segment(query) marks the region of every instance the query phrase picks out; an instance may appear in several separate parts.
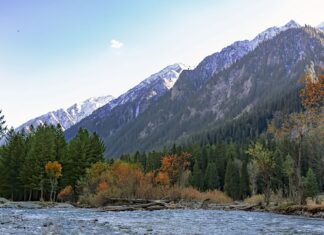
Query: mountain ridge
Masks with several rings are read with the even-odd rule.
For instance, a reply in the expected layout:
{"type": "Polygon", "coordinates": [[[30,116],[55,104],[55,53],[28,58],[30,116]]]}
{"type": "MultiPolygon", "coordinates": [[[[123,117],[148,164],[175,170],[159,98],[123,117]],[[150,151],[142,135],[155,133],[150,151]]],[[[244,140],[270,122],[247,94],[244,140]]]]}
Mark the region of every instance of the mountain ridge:
{"type": "MultiPolygon", "coordinates": [[[[109,155],[115,156],[120,154],[133,152],[137,150],[143,151],[160,148],[166,145],[170,145],[180,139],[184,139],[200,131],[216,127],[223,120],[230,120],[238,116],[245,110],[253,109],[257,104],[272,99],[276,102],[277,98],[289,92],[294,92],[298,87],[298,82],[307,66],[313,63],[315,69],[324,68],[323,48],[324,36],[322,32],[310,27],[300,27],[286,30],[280,33],[270,40],[266,40],[254,50],[232,64],[229,68],[222,70],[211,77],[207,83],[203,84],[201,88],[193,92],[191,87],[182,86],[179,93],[177,83],[186,82],[192,71],[184,71],[173,88],[156,103],[147,110],[137,119],[123,128],[113,136],[105,140],[109,155]]],[[[194,74],[199,78],[199,73],[194,74]]]]}
{"type": "Polygon", "coordinates": [[[137,118],[139,114],[146,110],[149,105],[154,102],[166,92],[171,89],[182,71],[190,67],[180,63],[175,63],[164,68],[158,72],[151,75],[137,85],[118,97],[114,100],[95,111],[92,115],[82,120],[64,132],[68,140],[75,135],[80,127],[85,128],[91,131],[96,131],[101,136],[105,138],[130,121],[137,118]]]}
{"type": "Polygon", "coordinates": [[[112,101],[114,97],[110,95],[107,96],[91,97],[79,103],[76,103],[67,108],[61,108],[54,111],[51,111],[45,114],[39,116],[35,118],[31,119],[17,127],[15,131],[23,131],[21,130],[29,131],[30,126],[33,126],[35,128],[39,125],[44,124],[61,125],[62,129],[65,130],[79,121],[88,116],[95,110],[104,105],[112,101]]]}

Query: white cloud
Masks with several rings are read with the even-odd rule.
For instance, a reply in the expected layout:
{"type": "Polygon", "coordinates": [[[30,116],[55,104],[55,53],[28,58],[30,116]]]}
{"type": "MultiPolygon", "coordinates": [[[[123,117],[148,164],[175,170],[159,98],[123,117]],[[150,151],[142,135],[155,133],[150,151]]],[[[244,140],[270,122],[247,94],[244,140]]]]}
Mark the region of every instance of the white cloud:
{"type": "Polygon", "coordinates": [[[121,49],[119,48],[123,47],[123,43],[117,40],[113,39],[110,41],[110,47],[116,49],[121,49]]]}

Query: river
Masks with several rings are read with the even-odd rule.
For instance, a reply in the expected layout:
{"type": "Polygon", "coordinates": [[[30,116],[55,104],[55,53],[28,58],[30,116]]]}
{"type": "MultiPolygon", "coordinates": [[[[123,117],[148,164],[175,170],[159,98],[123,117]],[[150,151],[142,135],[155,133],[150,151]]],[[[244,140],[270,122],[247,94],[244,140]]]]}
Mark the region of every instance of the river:
{"type": "Polygon", "coordinates": [[[0,235],[11,234],[102,234],[224,234],[228,235],[237,234],[251,234],[324,234],[324,220],[320,219],[313,219],[304,217],[280,215],[270,213],[235,211],[195,210],[164,210],[151,212],[147,211],[123,212],[100,212],[93,209],[80,209],[76,208],[56,209],[10,209],[0,208],[0,235]]]}

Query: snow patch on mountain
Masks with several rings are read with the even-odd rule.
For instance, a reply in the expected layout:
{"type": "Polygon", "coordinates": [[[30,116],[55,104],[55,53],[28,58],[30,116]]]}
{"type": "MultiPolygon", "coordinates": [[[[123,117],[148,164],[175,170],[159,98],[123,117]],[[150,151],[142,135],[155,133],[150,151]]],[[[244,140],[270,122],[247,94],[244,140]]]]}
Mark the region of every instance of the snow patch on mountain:
{"type": "Polygon", "coordinates": [[[72,126],[91,114],[96,110],[106,104],[112,101],[115,98],[109,95],[107,96],[93,97],[86,100],[80,103],[75,104],[66,109],[61,108],[55,111],[52,111],[28,121],[17,128],[16,127],[16,131],[20,131],[24,130],[28,131],[31,125],[35,128],[40,125],[46,124],[50,125],[56,125],[60,124],[63,130],[65,130],[72,126]]]}
{"type": "Polygon", "coordinates": [[[317,28],[323,31],[324,31],[324,21],[318,25],[317,28]]]}
{"type": "Polygon", "coordinates": [[[215,73],[227,68],[231,65],[236,61],[241,58],[248,53],[253,50],[261,43],[265,41],[273,38],[281,32],[285,31],[292,28],[297,28],[301,27],[299,24],[292,20],[288,22],[288,23],[281,27],[271,27],[257,35],[254,39],[250,40],[238,41],[224,48],[220,51],[208,56],[198,65],[196,69],[203,73],[203,78],[206,79],[210,78],[215,73]]]}
{"type": "Polygon", "coordinates": [[[150,100],[153,98],[157,98],[164,94],[168,90],[172,88],[179,77],[182,71],[190,69],[190,67],[180,63],[176,63],[166,67],[160,71],[150,76],[128,91],[106,105],[96,111],[95,116],[103,117],[107,115],[111,110],[118,106],[128,103],[134,103],[134,116],[136,117],[147,108],[149,99],[150,100]]]}

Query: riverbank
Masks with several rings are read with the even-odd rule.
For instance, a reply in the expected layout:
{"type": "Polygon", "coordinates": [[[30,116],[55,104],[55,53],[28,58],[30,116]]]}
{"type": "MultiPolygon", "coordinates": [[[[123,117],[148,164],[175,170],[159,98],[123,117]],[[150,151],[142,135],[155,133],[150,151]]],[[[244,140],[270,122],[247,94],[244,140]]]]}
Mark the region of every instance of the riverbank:
{"type": "Polygon", "coordinates": [[[291,205],[291,204],[275,206],[274,205],[268,206],[261,204],[250,204],[242,202],[234,202],[230,204],[219,204],[211,203],[207,201],[201,202],[186,202],[184,201],[177,204],[183,208],[195,209],[217,210],[232,211],[244,211],[263,212],[267,212],[286,215],[290,215],[303,216],[307,217],[324,219],[324,205],[291,205]]]}
{"type": "Polygon", "coordinates": [[[300,205],[265,206],[261,204],[250,204],[242,202],[234,202],[226,204],[213,203],[208,200],[200,201],[193,201],[181,200],[177,201],[159,200],[128,199],[112,199],[108,201],[106,205],[99,207],[93,207],[83,204],[76,204],[52,202],[13,202],[3,198],[0,198],[0,208],[25,209],[29,209],[74,208],[91,208],[103,212],[140,211],[150,211],[170,209],[196,209],[211,210],[234,211],[268,212],[287,215],[293,215],[324,219],[324,205],[311,205],[306,206],[300,205]]]}
{"type": "Polygon", "coordinates": [[[73,205],[69,203],[48,202],[34,201],[12,201],[2,198],[0,198],[0,208],[22,209],[37,209],[56,208],[74,208],[74,205],[73,205]]]}

